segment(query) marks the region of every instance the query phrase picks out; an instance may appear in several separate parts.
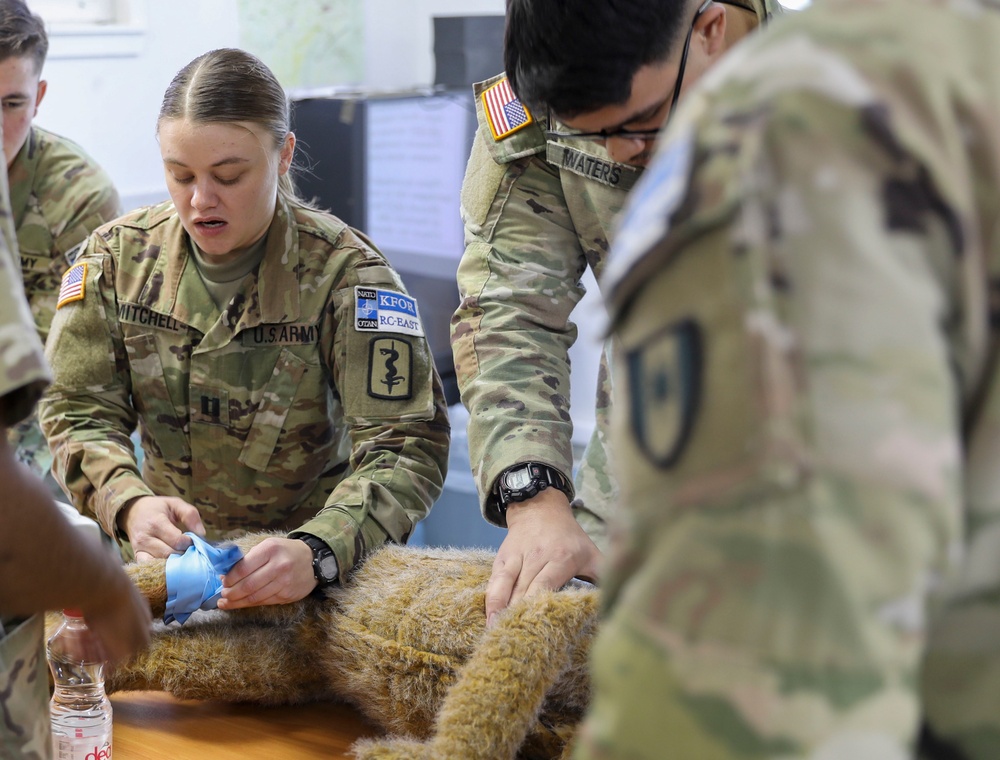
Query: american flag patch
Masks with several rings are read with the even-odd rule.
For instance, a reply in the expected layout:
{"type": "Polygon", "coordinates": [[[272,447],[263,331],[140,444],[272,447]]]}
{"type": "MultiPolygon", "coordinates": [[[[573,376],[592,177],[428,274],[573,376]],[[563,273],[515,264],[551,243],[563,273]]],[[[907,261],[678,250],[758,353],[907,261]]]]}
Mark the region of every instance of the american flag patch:
{"type": "Polygon", "coordinates": [[[515,95],[506,77],[481,94],[487,120],[496,141],[504,138],[533,122],[533,118],[527,109],[515,95]]]}
{"type": "Polygon", "coordinates": [[[87,267],[87,263],[83,262],[75,265],[68,270],[63,277],[60,289],[56,308],[58,309],[69,303],[84,299],[87,267]]]}

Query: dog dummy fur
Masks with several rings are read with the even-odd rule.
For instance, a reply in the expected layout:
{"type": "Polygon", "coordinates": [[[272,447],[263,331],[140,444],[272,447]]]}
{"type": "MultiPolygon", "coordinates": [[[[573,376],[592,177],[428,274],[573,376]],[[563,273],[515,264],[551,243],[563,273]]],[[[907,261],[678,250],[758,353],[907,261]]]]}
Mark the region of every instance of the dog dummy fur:
{"type": "MultiPolygon", "coordinates": [[[[572,736],[590,697],[587,658],[598,615],[597,591],[575,587],[535,595],[509,607],[486,630],[484,604],[494,554],[483,550],[421,549],[389,545],[372,552],[344,583],[294,604],[195,614],[185,625],[157,625],[149,650],[106,673],[108,691],[163,690],[181,698],[279,705],[332,699],[353,705],[386,733],[386,737],[358,741],[351,750],[361,760],[484,760],[569,757],[572,736]]],[[[163,616],[167,597],[163,560],[126,566],[131,577],[149,601],[154,617],[163,616]]],[[[245,553],[267,535],[251,534],[236,542],[245,553]]]]}

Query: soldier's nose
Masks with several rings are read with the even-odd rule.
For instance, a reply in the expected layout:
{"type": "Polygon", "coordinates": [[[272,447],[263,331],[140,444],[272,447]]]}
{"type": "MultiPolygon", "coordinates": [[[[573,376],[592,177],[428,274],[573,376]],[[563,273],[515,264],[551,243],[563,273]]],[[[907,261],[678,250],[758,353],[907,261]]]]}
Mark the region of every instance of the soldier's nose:
{"type": "Polygon", "coordinates": [[[196,186],[192,194],[191,204],[193,208],[200,210],[213,207],[216,202],[216,196],[208,188],[196,186]]]}
{"type": "Polygon", "coordinates": [[[647,139],[630,137],[614,136],[607,139],[605,143],[609,156],[611,159],[620,163],[632,163],[635,158],[643,154],[646,150],[647,139]]]}

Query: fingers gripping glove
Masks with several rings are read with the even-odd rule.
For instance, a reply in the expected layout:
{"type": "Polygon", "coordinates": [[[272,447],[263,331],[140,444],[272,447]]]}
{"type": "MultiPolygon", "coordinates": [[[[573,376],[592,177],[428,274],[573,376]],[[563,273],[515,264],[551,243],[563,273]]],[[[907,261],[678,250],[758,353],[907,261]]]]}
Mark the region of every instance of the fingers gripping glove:
{"type": "Polygon", "coordinates": [[[221,595],[222,583],[220,577],[228,572],[243,556],[241,550],[235,545],[230,543],[215,545],[188,531],[193,543],[184,554],[172,554],[166,559],[165,572],[167,592],[167,601],[163,619],[166,624],[176,621],[182,624],[197,610],[214,610],[221,595]]]}

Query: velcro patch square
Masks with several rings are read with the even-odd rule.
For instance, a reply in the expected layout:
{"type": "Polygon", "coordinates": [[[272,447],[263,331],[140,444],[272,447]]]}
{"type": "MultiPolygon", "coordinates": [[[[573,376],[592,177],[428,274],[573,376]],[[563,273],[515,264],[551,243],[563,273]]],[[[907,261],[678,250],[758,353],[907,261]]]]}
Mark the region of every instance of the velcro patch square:
{"type": "Polygon", "coordinates": [[[57,309],[62,308],[63,306],[73,302],[83,300],[85,296],[85,291],[87,267],[87,262],[74,264],[63,276],[57,302],[57,309]]]}

